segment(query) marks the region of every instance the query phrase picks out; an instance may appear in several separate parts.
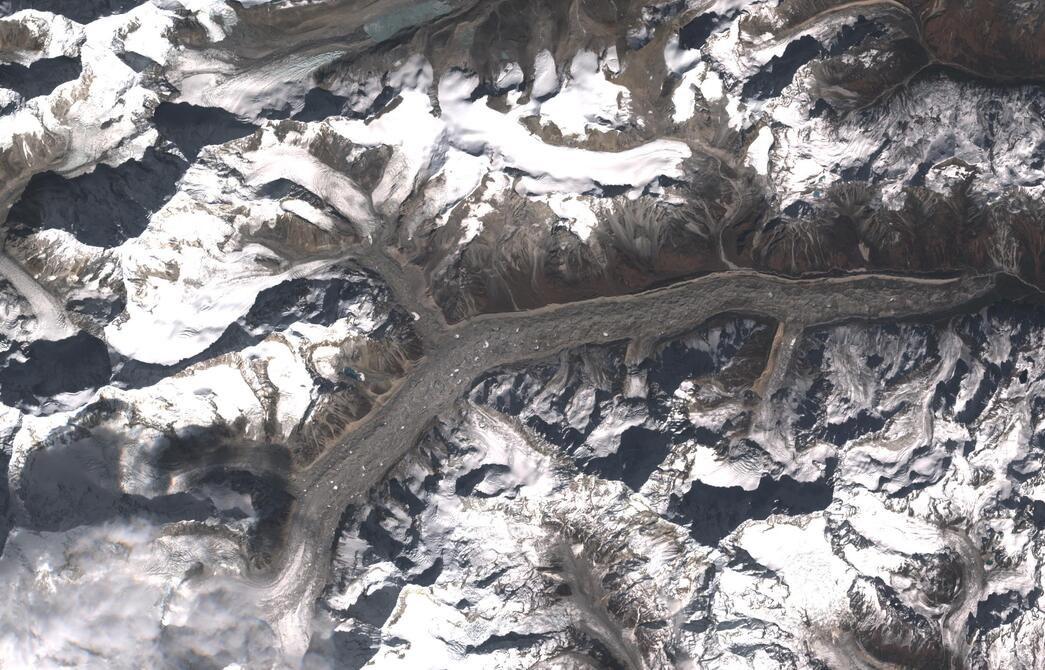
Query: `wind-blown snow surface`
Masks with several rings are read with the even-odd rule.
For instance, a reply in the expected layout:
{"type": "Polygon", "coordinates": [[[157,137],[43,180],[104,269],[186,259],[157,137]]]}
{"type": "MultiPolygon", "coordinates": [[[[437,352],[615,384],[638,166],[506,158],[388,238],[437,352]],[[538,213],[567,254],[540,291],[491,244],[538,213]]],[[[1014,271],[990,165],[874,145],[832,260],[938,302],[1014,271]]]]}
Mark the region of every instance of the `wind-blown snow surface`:
{"type": "Polygon", "coordinates": [[[249,595],[230,575],[239,574],[241,555],[234,539],[217,533],[210,538],[194,533],[166,532],[143,521],[87,527],[59,533],[18,530],[8,541],[3,558],[5,602],[0,652],[7,667],[137,667],[148,665],[198,667],[200,663],[220,667],[238,661],[254,667],[271,666],[280,658],[276,642],[249,595]],[[205,565],[209,574],[204,584],[191,584],[185,577],[205,565]]]}
{"type": "MultiPolygon", "coordinates": [[[[1044,281],[1045,101],[1033,63],[1011,62],[1005,82],[946,66],[927,42],[916,2],[840,3],[735,0],[664,2],[242,0],[0,0],[0,481],[1,667],[530,667],[915,667],[1034,668],[1042,666],[1042,531],[1040,309],[1004,304],[939,323],[842,326],[810,332],[776,324],[724,319],[678,342],[586,349],[484,377],[456,411],[449,411],[364,505],[346,511],[330,576],[303,660],[283,653],[264,579],[293,519],[292,479],[354,431],[418,366],[433,316],[450,320],[641,290],[689,275],[743,268],[798,274],[833,271],[1006,272],[1044,281]],[[383,278],[373,268],[410,266],[383,278]]],[[[1006,43],[1025,41],[1035,3],[1001,3],[1025,15],[1006,43]]]]}

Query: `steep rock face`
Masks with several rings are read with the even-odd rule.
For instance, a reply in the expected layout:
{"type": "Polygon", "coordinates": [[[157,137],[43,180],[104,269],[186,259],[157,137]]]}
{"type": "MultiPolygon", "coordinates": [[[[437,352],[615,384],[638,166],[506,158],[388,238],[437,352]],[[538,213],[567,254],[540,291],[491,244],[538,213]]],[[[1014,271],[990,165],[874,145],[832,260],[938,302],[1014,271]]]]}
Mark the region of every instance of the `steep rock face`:
{"type": "Polygon", "coordinates": [[[176,192],[178,182],[205,146],[220,144],[252,134],[254,126],[237,120],[221,110],[163,103],[154,110],[153,121],[164,144],[146,149],[141,158],[129,160],[114,167],[100,165],[89,173],[66,179],[53,171],[34,175],[8,214],[8,227],[14,235],[24,235],[43,229],[60,229],[71,233],[80,242],[89,246],[113,247],[141,234],[148,225],[150,217],[167,203],[176,192]]]}
{"type": "Polygon", "coordinates": [[[0,66],[0,87],[13,91],[23,98],[28,99],[51,93],[58,85],[78,78],[81,72],[81,67],[77,59],[66,56],[57,57],[38,60],[27,66],[17,63],[11,63],[0,66]]]}
{"type": "Polygon", "coordinates": [[[778,390],[759,396],[773,328],[752,321],[728,321],[655,348],[646,356],[628,356],[622,347],[588,348],[539,365],[496,373],[480,382],[459,413],[444,418],[362,506],[348,510],[338,544],[334,578],[324,601],[332,632],[312,652],[318,655],[349,631],[365,632],[349,665],[403,663],[407,667],[530,667],[569,658],[598,667],[812,667],[889,666],[1033,667],[1040,659],[1021,655],[1040,640],[1040,538],[1037,391],[1043,373],[1033,360],[1043,334],[1041,309],[1005,304],[945,322],[896,326],[851,325],[808,332],[796,345],[778,390]]]}
{"type": "MultiPolygon", "coordinates": [[[[505,11],[498,2],[451,6],[435,3],[419,14],[375,7],[351,19],[356,32],[331,20],[353,3],[144,4],[117,18],[78,28],[83,45],[64,48],[80,55],[88,74],[8,116],[12,134],[34,144],[29,161],[12,153],[9,230],[70,229],[83,242],[107,247],[137,235],[168,200],[203,144],[220,143],[251,131],[245,120],[286,128],[274,120],[294,117],[334,141],[314,154],[338,172],[336,155],[351,145],[381,156],[361,164],[349,192],[368,212],[363,233],[393,242],[425,272],[429,292],[448,319],[633,291],[685,275],[748,266],[789,274],[883,268],[894,271],[938,272],[1000,268],[1039,281],[1041,265],[1035,221],[1039,218],[1045,173],[1037,156],[1045,142],[1040,86],[967,78],[926,31],[932,25],[963,21],[961,9],[895,3],[674,3],[654,7],[529,2],[505,11]],[[120,125],[111,118],[95,131],[120,146],[75,148],[86,119],[47,123],[44,105],[82,109],[66,102],[85,96],[102,110],[115,91],[138,91],[140,106],[126,95],[120,125]],[[123,77],[120,86],[90,86],[93,68],[123,77]],[[74,223],[116,211],[112,230],[74,223]],[[503,35],[496,57],[484,44],[503,35]],[[333,39],[328,49],[295,46],[333,39]],[[123,42],[105,54],[104,38],[123,42]],[[46,132],[27,132],[38,118],[46,132]]],[[[40,52],[42,43],[78,43],[72,28],[41,27],[42,14],[23,11],[6,21],[40,52]]],[[[993,29],[1021,45],[1034,10],[1010,6],[982,8],[993,29]]],[[[1033,70],[1033,55],[1017,49],[992,56],[1013,69],[1033,70]]],[[[299,163],[295,180],[329,180],[329,172],[299,163]]]]}
{"type": "MultiPolygon", "coordinates": [[[[507,11],[494,2],[432,8],[432,16],[404,12],[355,18],[363,28],[340,43],[349,51],[380,42],[382,56],[309,52],[316,66],[311,89],[272,70],[241,70],[236,58],[259,58],[257,49],[231,28],[223,74],[202,86],[236,114],[273,116],[257,89],[278,79],[283,116],[316,121],[331,113],[376,118],[366,136],[354,133],[350,141],[391,148],[392,157],[372,198],[402,249],[424,268],[433,297],[452,321],[480,312],[512,310],[644,288],[666,279],[741,265],[794,274],[868,268],[923,272],[1001,267],[1037,281],[1040,264],[1030,222],[1039,218],[1043,173],[1036,157],[1044,140],[1039,86],[966,80],[962,69],[926,31],[935,22],[958,22],[963,10],[887,3],[668,3],[656,8],[581,2],[553,7],[535,1],[507,11]],[[657,159],[654,172],[610,171],[609,157],[576,150],[635,151],[657,159]],[[681,141],[672,158],[651,148],[665,138],[681,141]],[[384,133],[385,126],[414,127],[410,136],[384,133]],[[505,34],[495,57],[482,45],[505,34]],[[583,179],[568,166],[585,164],[583,179]],[[403,176],[394,191],[386,179],[403,176]]],[[[1033,8],[983,9],[1014,44],[1030,39],[1014,16],[1033,26],[1033,8]]],[[[317,7],[305,4],[286,11],[299,21],[288,39],[314,39],[329,32],[317,7]]],[[[245,7],[238,24],[261,32],[277,30],[279,12],[245,7]]],[[[1022,48],[992,56],[1012,69],[1033,72],[1034,57],[1022,48]]],[[[189,101],[202,99],[194,85],[189,101]]]]}
{"type": "Polygon", "coordinates": [[[1040,351],[1045,318],[1034,304],[1001,302],[907,322],[813,321],[801,311],[758,318],[720,282],[712,298],[734,309],[679,337],[591,344],[594,329],[559,351],[507,334],[533,318],[548,332],[619,297],[718,272],[745,292],[760,272],[782,275],[815,299],[842,274],[893,273],[908,290],[945,291],[927,276],[1002,272],[1044,286],[1045,139],[1040,2],[765,0],[430,0],[0,0],[0,472],[0,564],[8,606],[0,617],[0,666],[537,668],[796,667],[1038,668],[1042,643],[1040,351]],[[466,383],[450,361],[495,361],[466,383]]]}
{"type": "Polygon", "coordinates": [[[266,569],[277,551],[290,510],[287,474],[325,450],[371,410],[409,368],[417,353],[409,322],[382,298],[382,288],[365,275],[342,268],[326,276],[290,281],[263,292],[223,346],[171,370],[110,356],[102,342],[83,333],[67,341],[38,341],[8,354],[0,373],[4,396],[2,439],[5,473],[0,525],[5,540],[12,521],[15,526],[1,560],[10,576],[11,599],[21,598],[33,584],[47,579],[65,598],[60,609],[57,601],[22,600],[11,610],[0,647],[6,662],[92,664],[96,658],[133,658],[142,663],[213,663],[216,659],[271,665],[280,659],[279,642],[256,592],[242,577],[266,569]],[[98,598],[126,598],[126,606],[105,616],[134,625],[108,626],[49,625],[46,646],[30,644],[40,628],[27,622],[53,618],[53,608],[91,619],[98,598]],[[76,339],[90,339],[98,350],[76,345],[76,339]]]}
{"type": "Polygon", "coordinates": [[[369,632],[373,646],[346,662],[357,668],[369,657],[371,664],[408,667],[531,667],[536,663],[576,663],[580,666],[667,664],[669,658],[657,643],[664,638],[663,620],[672,618],[709,569],[685,532],[663,521],[623,484],[583,475],[569,477],[572,468],[548,446],[519,432],[521,426],[477,409],[462,425],[439,427],[401,474],[390,482],[388,505],[357,511],[339,542],[336,568],[345,590],[334,588],[324,602],[336,625],[328,641],[316,640],[314,653],[323,654],[323,645],[336,645],[339,630],[369,632]],[[646,575],[622,573],[618,561],[647,567],[646,575]],[[416,635],[424,619],[437,623],[427,638],[416,635]],[[682,579],[667,586],[655,575],[678,574],[682,579]],[[527,594],[504,608],[503,593],[527,594]],[[382,608],[376,603],[391,596],[393,605],[382,608]],[[576,506],[577,496],[589,501],[587,507],[576,506]],[[607,524],[592,525],[600,513],[607,524]]]}
{"type": "Polygon", "coordinates": [[[175,183],[185,171],[185,163],[174,156],[159,153],[150,147],[140,160],[130,160],[115,168],[103,165],[88,174],[67,180],[51,172],[35,175],[9,213],[8,222],[16,234],[38,229],[63,229],[73,234],[80,242],[91,246],[112,247],[141,234],[147,226],[149,215],[173,195],[175,183]]]}

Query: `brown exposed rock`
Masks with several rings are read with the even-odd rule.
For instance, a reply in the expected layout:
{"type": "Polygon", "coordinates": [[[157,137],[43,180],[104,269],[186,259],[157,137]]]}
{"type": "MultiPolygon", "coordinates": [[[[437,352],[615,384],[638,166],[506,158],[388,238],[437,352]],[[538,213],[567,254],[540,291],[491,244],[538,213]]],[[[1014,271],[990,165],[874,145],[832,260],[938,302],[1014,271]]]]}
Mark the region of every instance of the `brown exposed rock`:
{"type": "Polygon", "coordinates": [[[971,2],[916,0],[903,1],[920,19],[924,44],[939,62],[953,65],[983,77],[1005,79],[1039,80],[1045,76],[1045,5],[1038,2],[1013,2],[1009,0],[978,0],[971,2]]]}

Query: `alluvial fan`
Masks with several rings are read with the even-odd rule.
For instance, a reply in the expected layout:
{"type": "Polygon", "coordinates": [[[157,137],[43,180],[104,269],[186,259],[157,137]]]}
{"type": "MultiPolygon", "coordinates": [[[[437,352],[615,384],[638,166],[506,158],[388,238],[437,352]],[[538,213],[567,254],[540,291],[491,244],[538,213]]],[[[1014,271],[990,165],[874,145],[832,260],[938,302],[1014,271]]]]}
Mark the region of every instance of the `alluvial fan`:
{"type": "Polygon", "coordinates": [[[598,669],[1045,669],[1045,182],[1045,4],[1032,1],[764,0],[0,0],[0,468],[0,668],[598,669]]]}

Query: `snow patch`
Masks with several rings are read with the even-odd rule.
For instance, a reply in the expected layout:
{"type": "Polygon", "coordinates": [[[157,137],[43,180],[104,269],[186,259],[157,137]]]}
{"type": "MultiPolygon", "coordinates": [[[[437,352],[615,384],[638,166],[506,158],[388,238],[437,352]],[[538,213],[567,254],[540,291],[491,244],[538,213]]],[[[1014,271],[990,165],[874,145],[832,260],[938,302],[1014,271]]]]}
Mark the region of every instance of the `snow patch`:
{"type": "Polygon", "coordinates": [[[610,82],[606,78],[598,57],[594,52],[585,50],[577,53],[571,63],[569,75],[558,94],[540,104],[541,123],[555,123],[565,136],[584,137],[590,129],[610,130],[624,128],[630,117],[630,93],[627,88],[610,82]]]}
{"type": "Polygon", "coordinates": [[[763,126],[760,130],[756,138],[751,144],[748,149],[747,156],[747,162],[755,169],[758,174],[765,176],[769,174],[770,151],[774,143],[774,137],[772,129],[767,126],[763,126]]]}

